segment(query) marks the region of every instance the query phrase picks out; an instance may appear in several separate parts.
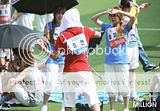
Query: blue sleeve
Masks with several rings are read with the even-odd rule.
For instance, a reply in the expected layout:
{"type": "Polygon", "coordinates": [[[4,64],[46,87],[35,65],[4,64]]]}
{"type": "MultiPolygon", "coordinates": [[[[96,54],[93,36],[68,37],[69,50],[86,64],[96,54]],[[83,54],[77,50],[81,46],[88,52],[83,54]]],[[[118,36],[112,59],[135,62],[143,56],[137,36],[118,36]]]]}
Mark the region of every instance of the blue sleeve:
{"type": "Polygon", "coordinates": [[[126,24],[124,28],[124,29],[126,32],[127,35],[131,29],[131,27],[130,29],[128,24],[126,24]]]}
{"type": "Polygon", "coordinates": [[[107,23],[102,23],[102,31],[105,32],[105,30],[111,27],[111,24],[107,23]]]}

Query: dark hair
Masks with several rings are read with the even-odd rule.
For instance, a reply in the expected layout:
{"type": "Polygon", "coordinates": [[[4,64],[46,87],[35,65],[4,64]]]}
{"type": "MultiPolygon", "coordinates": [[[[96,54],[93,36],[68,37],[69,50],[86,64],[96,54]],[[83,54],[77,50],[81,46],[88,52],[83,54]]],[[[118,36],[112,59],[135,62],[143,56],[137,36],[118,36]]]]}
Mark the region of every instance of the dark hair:
{"type": "MultiPolygon", "coordinates": [[[[66,10],[67,9],[63,6],[58,6],[54,8],[54,17],[55,17],[57,13],[61,13],[64,14],[66,10]]],[[[54,24],[58,24],[57,23],[56,19],[53,20],[54,24]]]]}
{"type": "Polygon", "coordinates": [[[131,7],[130,1],[131,3],[131,0],[130,0],[121,0],[120,5],[121,8],[126,8],[124,7],[129,8],[131,7]]]}
{"type": "Polygon", "coordinates": [[[30,51],[26,49],[22,49],[14,48],[12,50],[14,54],[20,58],[24,63],[25,61],[26,67],[34,65],[35,60],[35,56],[34,58],[33,52],[30,51]]]}
{"type": "Polygon", "coordinates": [[[54,12],[52,13],[64,13],[66,10],[67,9],[63,6],[58,6],[54,8],[54,12]]]}
{"type": "Polygon", "coordinates": [[[3,5],[9,4],[9,0],[0,0],[0,4],[3,5]]]}

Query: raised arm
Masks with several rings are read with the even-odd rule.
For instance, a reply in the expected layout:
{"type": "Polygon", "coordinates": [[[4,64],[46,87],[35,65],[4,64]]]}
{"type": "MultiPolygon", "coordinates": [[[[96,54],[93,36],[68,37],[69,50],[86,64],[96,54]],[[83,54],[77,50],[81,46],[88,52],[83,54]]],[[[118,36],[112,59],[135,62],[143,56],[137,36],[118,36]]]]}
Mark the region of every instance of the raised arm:
{"type": "Polygon", "coordinates": [[[130,18],[129,22],[128,23],[129,28],[133,28],[132,27],[135,21],[136,17],[136,16],[132,14],[121,10],[113,9],[109,9],[107,12],[110,14],[115,14],[120,13],[124,16],[126,16],[130,18]]]}
{"type": "Polygon", "coordinates": [[[95,34],[94,38],[100,38],[101,37],[101,33],[97,31],[95,31],[95,34]]]}
{"type": "Polygon", "coordinates": [[[104,23],[98,18],[106,14],[108,13],[106,11],[102,11],[104,12],[101,12],[95,15],[91,18],[98,26],[102,27],[102,23],[104,23]]]}
{"type": "Polygon", "coordinates": [[[12,20],[12,22],[18,21],[16,20],[21,17],[23,14],[24,13],[17,12],[13,15],[12,20]]]}
{"type": "Polygon", "coordinates": [[[41,48],[42,50],[42,51],[46,52],[49,56],[50,57],[54,60],[56,60],[58,58],[59,54],[59,52],[58,51],[54,51],[54,53],[53,53],[46,48],[44,44],[43,40],[39,39],[38,41],[37,39],[37,47],[41,48]]]}
{"type": "Polygon", "coordinates": [[[130,19],[128,23],[129,28],[133,28],[132,27],[135,21],[136,17],[136,16],[130,13],[126,12],[120,10],[119,12],[123,14],[124,16],[128,16],[130,19]]]}

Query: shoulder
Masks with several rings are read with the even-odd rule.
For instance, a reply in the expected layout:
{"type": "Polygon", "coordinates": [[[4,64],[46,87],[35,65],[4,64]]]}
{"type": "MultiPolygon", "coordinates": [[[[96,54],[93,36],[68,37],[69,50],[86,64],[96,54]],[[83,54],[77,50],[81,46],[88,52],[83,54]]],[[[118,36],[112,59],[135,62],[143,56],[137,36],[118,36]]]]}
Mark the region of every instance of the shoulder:
{"type": "Polygon", "coordinates": [[[46,27],[52,27],[52,21],[48,22],[45,26],[46,27]]]}
{"type": "Polygon", "coordinates": [[[102,31],[104,32],[106,29],[114,27],[113,26],[113,24],[103,22],[102,25],[102,31]]]}
{"type": "Polygon", "coordinates": [[[106,27],[112,27],[114,25],[106,22],[103,22],[102,25],[102,27],[108,28],[106,27]]]}
{"type": "Polygon", "coordinates": [[[32,72],[34,68],[33,66],[30,66],[26,68],[22,71],[27,72],[32,72]]]}
{"type": "Polygon", "coordinates": [[[95,30],[87,26],[84,26],[84,30],[87,31],[93,31],[95,30]]]}

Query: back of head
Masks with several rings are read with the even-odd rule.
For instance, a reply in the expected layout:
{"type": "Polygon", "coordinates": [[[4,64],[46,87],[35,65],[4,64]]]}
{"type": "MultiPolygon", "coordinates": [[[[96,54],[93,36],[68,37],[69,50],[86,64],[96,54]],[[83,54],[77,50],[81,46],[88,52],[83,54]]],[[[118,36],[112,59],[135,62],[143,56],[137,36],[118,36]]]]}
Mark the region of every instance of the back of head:
{"type": "Polygon", "coordinates": [[[35,58],[33,52],[30,51],[26,49],[13,48],[15,49],[12,49],[13,53],[23,61],[26,65],[26,66],[30,66],[34,65],[35,61],[35,58]]]}
{"type": "Polygon", "coordinates": [[[120,4],[119,4],[121,8],[130,8],[131,6],[130,2],[132,1],[130,0],[121,0],[120,4]]]}
{"type": "Polygon", "coordinates": [[[62,19],[60,28],[60,32],[62,32],[66,30],[67,28],[76,27],[82,27],[82,24],[81,24],[79,11],[76,9],[71,9],[67,11],[66,11],[63,16],[62,19]]]}

